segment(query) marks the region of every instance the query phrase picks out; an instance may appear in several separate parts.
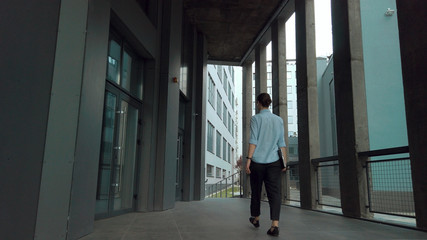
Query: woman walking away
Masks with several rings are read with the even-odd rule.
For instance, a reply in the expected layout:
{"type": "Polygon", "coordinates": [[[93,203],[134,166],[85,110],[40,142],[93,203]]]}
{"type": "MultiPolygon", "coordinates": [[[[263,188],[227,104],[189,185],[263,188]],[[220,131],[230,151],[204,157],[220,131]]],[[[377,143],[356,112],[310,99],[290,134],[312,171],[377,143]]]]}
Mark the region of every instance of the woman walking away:
{"type": "Polygon", "coordinates": [[[251,202],[250,206],[251,216],[249,220],[255,227],[259,227],[260,206],[262,186],[264,181],[270,208],[270,218],[272,222],[271,226],[267,233],[268,235],[279,236],[279,221],[281,205],[281,172],[286,170],[286,145],[284,139],[284,131],[283,120],[278,116],[270,112],[269,107],[272,101],[268,93],[261,93],[257,98],[257,108],[260,110],[258,114],[252,116],[250,126],[250,135],[246,169],[247,174],[250,174],[251,193],[251,202]],[[285,163],[283,168],[278,152],[280,148],[285,163]]]}

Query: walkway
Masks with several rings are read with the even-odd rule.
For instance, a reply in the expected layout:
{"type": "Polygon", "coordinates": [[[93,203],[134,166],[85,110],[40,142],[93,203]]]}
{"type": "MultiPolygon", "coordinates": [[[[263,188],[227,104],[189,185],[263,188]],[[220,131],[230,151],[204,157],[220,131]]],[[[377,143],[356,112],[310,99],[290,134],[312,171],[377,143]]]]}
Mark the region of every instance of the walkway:
{"type": "Polygon", "coordinates": [[[361,239],[365,240],[370,239],[378,240],[383,239],[427,239],[427,233],[419,231],[338,216],[319,212],[303,210],[298,208],[283,206],[281,214],[280,231],[280,236],[276,238],[265,235],[270,224],[268,203],[262,203],[261,227],[257,230],[248,221],[250,199],[207,199],[203,201],[187,202],[177,202],[174,209],[161,212],[139,213],[132,213],[95,222],[95,231],[81,240],[133,240],[137,239],[182,240],[203,240],[207,239],[218,240],[224,240],[243,239],[248,240],[257,239],[320,240],[349,239],[354,240],[361,239]]]}

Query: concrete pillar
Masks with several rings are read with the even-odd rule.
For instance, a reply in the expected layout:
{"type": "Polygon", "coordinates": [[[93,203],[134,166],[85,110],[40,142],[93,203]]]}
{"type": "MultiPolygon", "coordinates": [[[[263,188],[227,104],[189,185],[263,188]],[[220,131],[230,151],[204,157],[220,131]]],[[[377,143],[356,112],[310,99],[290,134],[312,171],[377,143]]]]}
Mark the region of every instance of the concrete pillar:
{"type": "Polygon", "coordinates": [[[66,238],[67,232],[70,200],[73,170],[75,158],[78,122],[79,118],[80,98],[85,47],[88,6],[87,1],[76,1],[64,0],[61,5],[54,66],[46,138],[45,149],[43,163],[35,233],[33,239],[57,239],[66,238]],[[59,178],[58,173],[61,173],[59,178]]]}
{"type": "Polygon", "coordinates": [[[335,100],[336,106],[336,117],[339,163],[339,173],[342,211],[345,216],[356,217],[367,217],[366,199],[367,195],[366,175],[363,166],[366,159],[362,159],[358,157],[357,153],[361,151],[369,151],[369,138],[367,120],[366,93],[365,89],[363,56],[360,13],[360,2],[357,0],[332,0],[331,4],[332,8],[332,18],[334,61],[335,100]]]}
{"type": "MultiPolygon", "coordinates": [[[[195,184],[194,180],[195,169],[194,171],[195,163],[194,147],[195,145],[195,123],[197,115],[193,114],[196,112],[196,101],[194,97],[196,94],[195,84],[196,80],[195,75],[196,52],[197,34],[195,27],[188,22],[190,21],[186,19],[183,33],[184,42],[183,47],[183,65],[187,67],[187,97],[191,100],[185,103],[185,121],[184,146],[184,156],[182,166],[183,187],[182,200],[185,201],[189,201],[194,200],[194,186],[195,184]]],[[[184,79],[180,79],[182,82],[184,79]]]]}
{"type": "MultiPolygon", "coordinates": [[[[255,51],[255,97],[256,97],[261,93],[266,93],[267,91],[267,79],[266,58],[266,45],[260,43],[256,46],[255,51]]],[[[255,111],[258,112],[258,110],[255,111]]]]}
{"type": "Polygon", "coordinates": [[[243,159],[242,163],[243,195],[246,198],[250,196],[250,192],[249,175],[246,174],[245,170],[248,151],[248,146],[250,134],[250,122],[252,115],[252,87],[253,89],[252,82],[252,63],[247,63],[242,67],[243,74],[242,95],[243,93],[242,100],[242,133],[243,147],[242,151],[243,159]]]}
{"type": "Polygon", "coordinates": [[[299,177],[300,179],[300,187],[301,207],[305,209],[314,209],[317,207],[316,198],[316,177],[313,165],[311,163],[311,159],[320,157],[319,142],[318,107],[317,102],[317,78],[316,61],[315,38],[314,0],[301,0],[295,2],[296,30],[296,60],[297,68],[298,124],[299,177]]]}
{"type": "MultiPolygon", "coordinates": [[[[277,19],[272,25],[271,29],[272,39],[272,77],[273,113],[279,116],[283,119],[284,124],[285,136],[285,142],[288,147],[288,120],[287,97],[287,76],[286,53],[286,19],[277,19]]],[[[286,196],[290,196],[289,181],[289,174],[282,174],[282,201],[286,201],[286,196]]]]}
{"type": "MultiPolygon", "coordinates": [[[[255,51],[255,103],[257,96],[261,93],[266,93],[267,91],[267,81],[266,60],[266,45],[260,43],[256,46],[255,51]]],[[[261,200],[267,200],[267,196],[264,184],[263,183],[261,195],[261,200]]],[[[255,113],[259,113],[259,111],[255,106],[255,113]]]]}
{"type": "Polygon", "coordinates": [[[160,91],[159,98],[158,124],[157,133],[157,155],[155,175],[154,210],[166,210],[174,207],[175,201],[176,162],[178,127],[179,106],[179,84],[172,81],[173,77],[180,77],[181,57],[182,1],[171,0],[163,1],[163,12],[161,30],[162,34],[161,36],[162,40],[160,60],[159,91],[160,91]]]}
{"type": "Polygon", "coordinates": [[[196,52],[195,77],[193,80],[195,90],[193,100],[195,103],[194,122],[195,120],[195,142],[194,146],[195,150],[194,185],[194,200],[200,200],[204,199],[205,193],[205,160],[206,138],[206,104],[203,104],[207,101],[206,97],[207,85],[207,53],[206,38],[200,33],[197,34],[196,52]]]}
{"type": "Polygon", "coordinates": [[[425,139],[427,135],[427,103],[424,98],[427,94],[427,82],[424,80],[427,75],[427,68],[425,67],[427,47],[426,41],[427,37],[427,24],[413,24],[416,22],[427,22],[427,15],[424,9],[427,9],[427,1],[409,1],[397,0],[399,34],[402,65],[402,70],[405,100],[407,129],[410,155],[411,160],[412,178],[415,207],[416,222],[417,227],[427,231],[427,179],[425,176],[427,172],[427,150],[425,146],[425,139]]]}

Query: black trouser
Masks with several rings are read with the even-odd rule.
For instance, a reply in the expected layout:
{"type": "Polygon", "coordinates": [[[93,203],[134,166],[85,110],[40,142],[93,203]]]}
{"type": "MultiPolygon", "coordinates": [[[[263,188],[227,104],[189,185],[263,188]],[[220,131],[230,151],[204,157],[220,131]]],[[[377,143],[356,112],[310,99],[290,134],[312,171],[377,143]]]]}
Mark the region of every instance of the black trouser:
{"type": "Polygon", "coordinates": [[[251,204],[250,208],[251,212],[251,216],[255,217],[260,215],[260,206],[262,187],[262,183],[264,182],[270,207],[270,219],[278,221],[280,217],[281,201],[281,166],[279,161],[267,164],[260,164],[252,161],[250,165],[250,180],[252,193],[251,194],[251,204]]]}

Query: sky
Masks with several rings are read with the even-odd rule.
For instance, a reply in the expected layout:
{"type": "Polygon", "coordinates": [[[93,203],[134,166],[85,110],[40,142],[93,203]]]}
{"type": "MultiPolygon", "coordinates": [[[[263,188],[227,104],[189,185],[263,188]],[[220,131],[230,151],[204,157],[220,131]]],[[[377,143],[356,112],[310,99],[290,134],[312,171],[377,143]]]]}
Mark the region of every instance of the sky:
{"type": "MultiPolygon", "coordinates": [[[[330,0],[314,0],[315,8],[316,52],[316,56],[328,56],[332,54],[332,34],[331,21],[330,0]]],[[[242,67],[235,67],[235,90],[238,106],[237,104],[238,120],[239,121],[238,128],[238,141],[239,145],[237,150],[236,159],[241,155],[245,156],[247,154],[242,152],[242,67]]],[[[286,23],[286,55],[287,59],[296,59],[295,44],[295,13],[286,23]]],[[[271,60],[271,43],[267,47],[267,60],[271,60]]]]}

